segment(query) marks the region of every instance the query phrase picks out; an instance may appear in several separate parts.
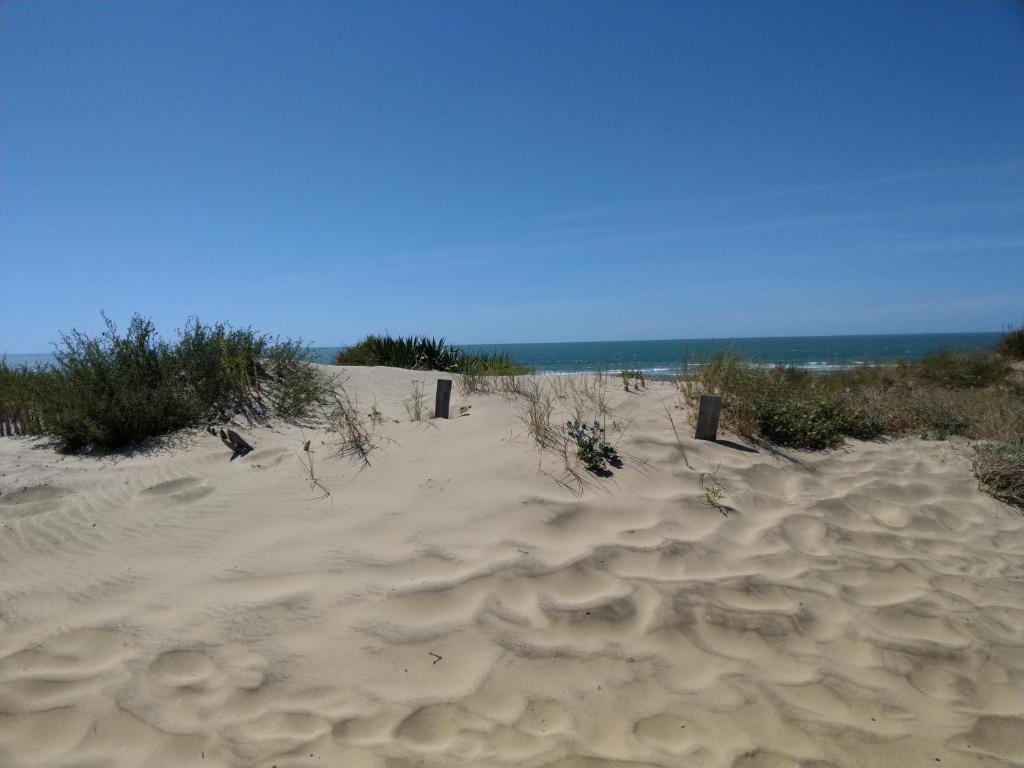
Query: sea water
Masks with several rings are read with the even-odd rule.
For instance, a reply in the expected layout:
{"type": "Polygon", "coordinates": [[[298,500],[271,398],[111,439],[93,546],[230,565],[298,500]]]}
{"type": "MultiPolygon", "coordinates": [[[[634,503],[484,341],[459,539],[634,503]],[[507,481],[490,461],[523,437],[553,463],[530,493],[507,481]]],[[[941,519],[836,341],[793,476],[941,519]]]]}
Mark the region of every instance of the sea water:
{"type": "MultiPolygon", "coordinates": [[[[669,376],[680,369],[684,361],[698,362],[715,354],[735,350],[754,360],[765,364],[823,370],[851,367],[863,363],[885,363],[900,360],[916,360],[938,351],[966,352],[991,350],[1002,336],[1001,332],[979,333],[819,336],[746,338],[566,342],[460,345],[467,352],[507,352],[513,360],[540,373],[564,373],[604,371],[616,372],[623,369],[640,369],[650,378],[669,376]]],[[[8,365],[52,364],[54,358],[50,353],[6,354],[8,365]]],[[[317,362],[331,363],[341,347],[313,347],[310,352],[317,362]]]]}
{"type": "MultiPolygon", "coordinates": [[[[938,351],[970,352],[991,350],[1002,336],[1000,332],[988,333],[918,334],[884,335],[649,340],[460,345],[467,352],[506,352],[513,360],[540,373],[567,373],[640,369],[649,377],[669,376],[681,368],[685,359],[695,363],[716,354],[735,350],[754,360],[765,364],[823,370],[850,367],[865,363],[885,363],[900,360],[916,360],[938,351]]],[[[318,360],[329,363],[340,348],[319,348],[315,350],[318,360]]]]}

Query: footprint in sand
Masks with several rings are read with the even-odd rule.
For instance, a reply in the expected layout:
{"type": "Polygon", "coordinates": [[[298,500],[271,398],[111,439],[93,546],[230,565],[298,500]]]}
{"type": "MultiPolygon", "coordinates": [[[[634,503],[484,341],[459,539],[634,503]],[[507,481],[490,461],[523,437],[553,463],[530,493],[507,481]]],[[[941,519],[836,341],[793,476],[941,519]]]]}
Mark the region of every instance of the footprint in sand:
{"type": "Polygon", "coordinates": [[[300,746],[314,742],[332,731],[332,724],[325,719],[305,712],[268,712],[254,719],[231,725],[224,729],[224,736],[234,743],[239,754],[250,759],[259,759],[272,755],[293,750],[300,746]]]}
{"type": "Polygon", "coordinates": [[[150,665],[149,672],[153,680],[165,686],[173,688],[183,688],[195,690],[206,690],[217,673],[216,665],[210,657],[200,651],[190,650],[178,650],[164,653],[157,657],[150,665]]]}
{"type": "Polygon", "coordinates": [[[184,477],[162,482],[144,489],[139,494],[144,497],[154,499],[169,498],[179,502],[188,502],[197,500],[213,492],[213,489],[198,478],[192,477],[184,477]]]}
{"type": "Polygon", "coordinates": [[[265,681],[262,670],[265,665],[259,657],[230,654],[221,649],[214,655],[197,649],[179,648],[162,653],[136,672],[136,681],[117,702],[121,708],[157,728],[174,733],[185,733],[201,730],[214,713],[224,713],[226,704],[244,691],[258,689],[265,681]]]}
{"type": "Polygon", "coordinates": [[[52,511],[58,508],[60,502],[73,493],[65,488],[49,486],[24,487],[23,489],[0,495],[0,512],[4,517],[12,519],[25,518],[52,511]]]}
{"type": "Polygon", "coordinates": [[[676,753],[689,752],[698,746],[697,731],[690,723],[672,714],[663,713],[638,721],[633,728],[639,739],[660,750],[676,753]]]}
{"type": "Polygon", "coordinates": [[[573,722],[571,714],[559,703],[553,700],[535,699],[529,702],[516,723],[516,728],[521,731],[536,735],[545,735],[556,732],[567,732],[571,729],[573,722]]]}

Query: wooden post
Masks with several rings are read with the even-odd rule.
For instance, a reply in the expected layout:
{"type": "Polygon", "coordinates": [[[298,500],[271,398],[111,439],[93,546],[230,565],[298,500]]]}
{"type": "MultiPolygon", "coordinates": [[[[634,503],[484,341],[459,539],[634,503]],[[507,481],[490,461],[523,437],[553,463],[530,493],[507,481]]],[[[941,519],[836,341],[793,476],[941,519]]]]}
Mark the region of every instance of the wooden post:
{"type": "Polygon", "coordinates": [[[701,395],[696,427],[695,438],[716,441],[721,405],[721,397],[717,395],[701,395]]]}
{"type": "Polygon", "coordinates": [[[435,403],[434,417],[449,419],[449,408],[452,383],[452,379],[438,379],[435,403]]]}
{"type": "Polygon", "coordinates": [[[228,439],[235,448],[235,450],[241,453],[247,453],[253,450],[252,446],[235,432],[229,429],[227,432],[228,439]]]}

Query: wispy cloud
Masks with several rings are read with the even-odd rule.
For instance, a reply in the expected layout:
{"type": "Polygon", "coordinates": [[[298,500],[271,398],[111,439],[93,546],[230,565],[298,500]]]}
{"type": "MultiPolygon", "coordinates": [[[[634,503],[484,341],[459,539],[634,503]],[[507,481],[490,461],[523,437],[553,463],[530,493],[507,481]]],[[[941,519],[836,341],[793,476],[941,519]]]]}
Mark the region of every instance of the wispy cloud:
{"type": "Polygon", "coordinates": [[[897,185],[939,178],[944,178],[1006,171],[1004,167],[986,165],[902,173],[845,181],[813,184],[701,199],[676,200],[655,202],[640,206],[605,206],[559,213],[550,217],[550,221],[575,221],[615,214],[647,213],[741,203],[810,195],[824,192],[897,185]]]}
{"type": "Polygon", "coordinates": [[[924,238],[919,241],[896,245],[892,250],[903,252],[919,252],[923,253],[936,252],[1017,250],[1024,251],[1024,237],[1002,237],[979,236],[975,237],[958,237],[924,238]]]}

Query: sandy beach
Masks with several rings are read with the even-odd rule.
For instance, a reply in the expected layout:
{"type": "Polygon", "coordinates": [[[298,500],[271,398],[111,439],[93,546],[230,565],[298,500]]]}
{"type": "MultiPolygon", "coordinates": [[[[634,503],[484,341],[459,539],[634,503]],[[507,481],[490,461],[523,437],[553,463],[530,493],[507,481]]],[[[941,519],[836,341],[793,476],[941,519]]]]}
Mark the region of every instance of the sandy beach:
{"type": "MultiPolygon", "coordinates": [[[[219,438],[195,428],[147,448],[104,458],[61,455],[37,438],[0,438],[0,765],[10,768],[69,766],[161,767],[452,766],[690,766],[760,768],[847,766],[1003,766],[1024,764],[1024,520],[1020,512],[979,492],[962,444],[913,438],[851,444],[836,451],[772,453],[724,433],[720,442],[696,441],[672,385],[660,382],[628,394],[615,379],[604,384],[623,466],[608,477],[568,478],[559,459],[537,452],[512,404],[499,394],[465,396],[455,387],[451,420],[412,422],[402,404],[414,379],[432,396],[437,375],[386,368],[331,368],[364,413],[376,405],[383,418],[369,466],[334,454],[337,436],[318,425],[234,423],[256,450],[233,461],[219,438]],[[714,506],[701,490],[714,474],[725,493],[714,506]]],[[[556,401],[557,418],[568,419],[569,398],[556,401]]]]}

